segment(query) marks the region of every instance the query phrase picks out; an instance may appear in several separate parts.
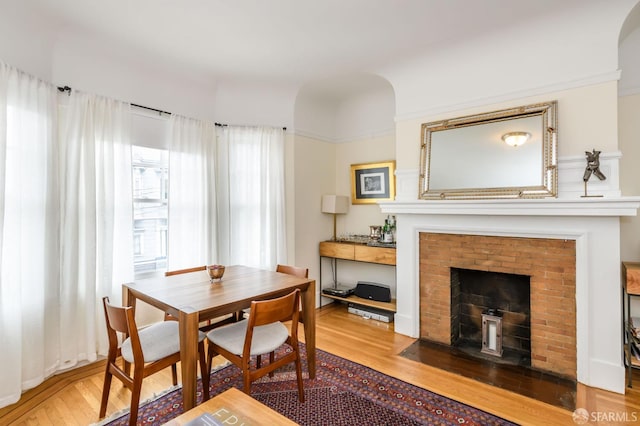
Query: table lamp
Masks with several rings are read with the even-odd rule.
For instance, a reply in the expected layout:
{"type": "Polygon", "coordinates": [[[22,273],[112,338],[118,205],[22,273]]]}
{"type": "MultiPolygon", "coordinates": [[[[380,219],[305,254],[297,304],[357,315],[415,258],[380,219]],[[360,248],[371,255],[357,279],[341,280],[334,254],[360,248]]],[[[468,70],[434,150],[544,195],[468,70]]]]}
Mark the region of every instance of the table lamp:
{"type": "Polygon", "coordinates": [[[332,240],[336,242],[336,214],[344,214],[348,212],[349,197],[345,196],[333,195],[322,195],[322,213],[329,213],[333,214],[333,236],[332,240]]]}

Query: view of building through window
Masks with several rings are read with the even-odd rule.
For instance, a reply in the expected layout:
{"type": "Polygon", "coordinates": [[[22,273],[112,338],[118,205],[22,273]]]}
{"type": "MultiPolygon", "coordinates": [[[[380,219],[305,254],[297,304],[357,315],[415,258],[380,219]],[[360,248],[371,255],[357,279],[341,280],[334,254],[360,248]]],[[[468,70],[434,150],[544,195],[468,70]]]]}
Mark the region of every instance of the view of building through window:
{"type": "Polygon", "coordinates": [[[132,151],[133,183],[133,205],[134,249],[134,269],[136,274],[166,269],[167,261],[168,209],[168,151],[138,146],[133,146],[132,151]]]}

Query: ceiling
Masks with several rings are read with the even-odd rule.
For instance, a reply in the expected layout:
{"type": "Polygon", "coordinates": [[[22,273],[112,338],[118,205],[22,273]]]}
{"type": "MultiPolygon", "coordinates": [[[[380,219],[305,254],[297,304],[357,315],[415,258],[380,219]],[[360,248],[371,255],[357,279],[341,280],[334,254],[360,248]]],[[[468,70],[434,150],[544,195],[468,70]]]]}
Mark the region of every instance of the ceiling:
{"type": "MultiPolygon", "coordinates": [[[[336,76],[350,76],[350,84],[360,72],[375,72],[376,68],[407,57],[508,27],[518,22],[516,18],[539,19],[562,8],[577,7],[586,0],[547,0],[525,1],[500,0],[174,0],[20,0],[27,13],[45,16],[54,37],[63,32],[94,40],[96,50],[116,46],[132,55],[162,66],[183,68],[216,81],[227,79],[249,79],[261,81],[302,84],[314,81],[335,82],[336,76]]],[[[362,79],[358,85],[348,84],[360,91],[369,83],[362,79]]]]}

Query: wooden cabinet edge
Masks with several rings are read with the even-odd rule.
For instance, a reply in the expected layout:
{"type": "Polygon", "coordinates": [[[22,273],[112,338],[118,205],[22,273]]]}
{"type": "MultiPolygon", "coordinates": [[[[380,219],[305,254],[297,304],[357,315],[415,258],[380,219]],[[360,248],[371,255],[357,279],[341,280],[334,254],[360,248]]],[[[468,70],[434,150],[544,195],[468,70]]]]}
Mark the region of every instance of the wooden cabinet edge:
{"type": "Polygon", "coordinates": [[[330,257],[349,260],[355,260],[354,249],[355,245],[350,244],[335,242],[320,242],[319,252],[321,257],[330,257]]]}
{"type": "Polygon", "coordinates": [[[640,262],[623,262],[624,280],[625,288],[627,293],[631,295],[640,296],[640,262]]]}
{"type": "Polygon", "coordinates": [[[319,244],[319,253],[321,257],[326,257],[349,260],[353,261],[370,263],[383,264],[394,266],[396,265],[396,248],[377,247],[348,243],[324,241],[319,244]]]}
{"type": "Polygon", "coordinates": [[[354,251],[356,261],[383,264],[394,266],[396,265],[396,250],[392,248],[375,247],[365,246],[355,246],[354,251]]]}

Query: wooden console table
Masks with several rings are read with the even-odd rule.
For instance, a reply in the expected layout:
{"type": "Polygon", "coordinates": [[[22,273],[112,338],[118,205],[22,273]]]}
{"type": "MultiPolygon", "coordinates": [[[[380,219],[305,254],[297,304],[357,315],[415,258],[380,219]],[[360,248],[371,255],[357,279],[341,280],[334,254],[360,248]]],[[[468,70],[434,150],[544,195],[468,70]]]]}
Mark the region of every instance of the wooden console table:
{"type": "Polygon", "coordinates": [[[322,281],[322,258],[330,258],[334,262],[333,277],[333,281],[337,283],[337,266],[336,262],[338,259],[352,261],[387,265],[396,267],[396,248],[367,246],[366,244],[346,242],[324,241],[319,243],[320,263],[320,270],[319,279],[321,291],[321,296],[340,301],[342,301],[395,313],[396,311],[396,300],[392,298],[391,302],[382,302],[361,298],[354,295],[343,297],[326,294],[322,293],[323,282],[322,281]]]}

